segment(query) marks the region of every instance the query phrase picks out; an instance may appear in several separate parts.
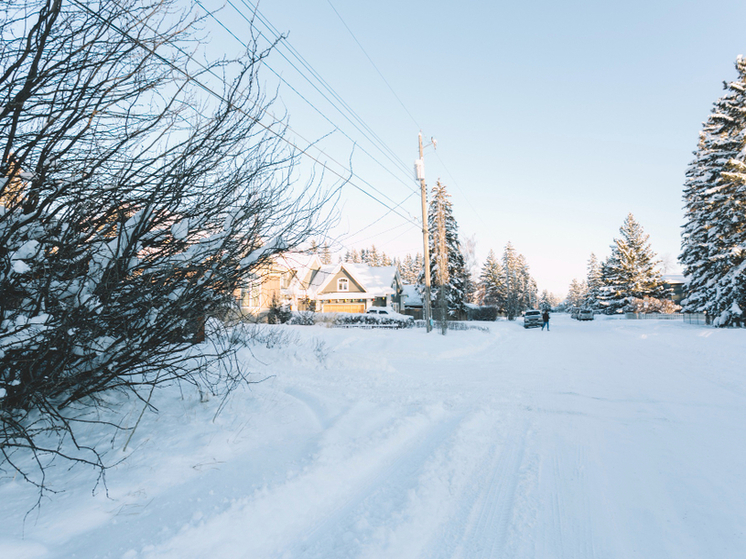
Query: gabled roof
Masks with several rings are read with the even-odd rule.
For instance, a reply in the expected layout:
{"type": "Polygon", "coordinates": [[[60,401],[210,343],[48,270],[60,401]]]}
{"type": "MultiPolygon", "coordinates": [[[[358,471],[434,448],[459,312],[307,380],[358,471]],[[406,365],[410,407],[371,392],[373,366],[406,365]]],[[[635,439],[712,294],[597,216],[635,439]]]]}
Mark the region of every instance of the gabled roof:
{"type": "Polygon", "coordinates": [[[339,272],[343,270],[363,289],[366,295],[374,297],[381,297],[395,293],[394,285],[398,277],[398,270],[397,266],[377,267],[371,267],[366,264],[358,264],[344,262],[334,265],[322,265],[314,275],[307,288],[308,295],[314,297],[321,293],[339,272]]]}

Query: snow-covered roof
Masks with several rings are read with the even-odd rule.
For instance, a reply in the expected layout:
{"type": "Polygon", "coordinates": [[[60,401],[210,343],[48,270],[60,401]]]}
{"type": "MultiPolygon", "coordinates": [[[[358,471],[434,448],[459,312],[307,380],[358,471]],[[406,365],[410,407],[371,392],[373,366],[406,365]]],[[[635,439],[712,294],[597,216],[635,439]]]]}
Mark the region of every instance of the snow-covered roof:
{"type": "Polygon", "coordinates": [[[662,275],[663,281],[671,284],[678,283],[682,283],[680,284],[686,283],[685,275],[675,274],[662,275]]]}
{"type": "Polygon", "coordinates": [[[420,307],[424,304],[421,296],[417,290],[417,286],[413,285],[403,285],[402,302],[405,306],[416,307],[420,307]]]}
{"type": "Polygon", "coordinates": [[[394,285],[397,272],[397,266],[390,266],[372,267],[365,264],[341,263],[345,270],[365,289],[368,294],[378,297],[381,297],[395,293],[394,285]]]}
{"type": "MultiPolygon", "coordinates": [[[[344,262],[336,264],[322,265],[315,270],[306,289],[308,297],[333,298],[337,295],[350,297],[351,293],[327,293],[320,297],[321,293],[331,281],[343,268],[349,276],[365,290],[364,298],[381,297],[395,293],[394,285],[398,270],[396,266],[376,267],[371,267],[366,264],[357,264],[344,262]]],[[[356,294],[356,296],[363,296],[363,294],[356,294]]],[[[299,277],[303,276],[299,272],[299,277]]]]}

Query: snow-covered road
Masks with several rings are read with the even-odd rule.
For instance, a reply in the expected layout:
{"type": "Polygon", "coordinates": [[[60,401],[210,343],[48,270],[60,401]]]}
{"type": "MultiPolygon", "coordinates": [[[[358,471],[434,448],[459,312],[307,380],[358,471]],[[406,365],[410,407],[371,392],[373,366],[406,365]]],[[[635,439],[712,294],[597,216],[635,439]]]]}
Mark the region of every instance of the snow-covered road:
{"type": "MultiPolygon", "coordinates": [[[[275,375],[234,397],[213,423],[218,402],[201,403],[189,394],[176,404],[162,395],[161,414],[139,428],[134,453],[108,475],[109,495],[90,493],[91,477],[84,472],[56,473],[55,483],[66,479],[71,489],[47,502],[22,525],[23,514],[33,503],[33,491],[19,482],[0,479],[0,557],[223,558],[630,558],[733,558],[746,556],[746,391],[743,330],[718,330],[675,322],[604,319],[583,323],[555,315],[549,332],[522,329],[518,323],[496,322],[490,330],[425,335],[423,330],[394,331],[283,327],[293,338],[272,348],[255,347],[257,377],[275,375]]],[[[123,441],[115,441],[111,453],[121,452],[123,441]]]]}

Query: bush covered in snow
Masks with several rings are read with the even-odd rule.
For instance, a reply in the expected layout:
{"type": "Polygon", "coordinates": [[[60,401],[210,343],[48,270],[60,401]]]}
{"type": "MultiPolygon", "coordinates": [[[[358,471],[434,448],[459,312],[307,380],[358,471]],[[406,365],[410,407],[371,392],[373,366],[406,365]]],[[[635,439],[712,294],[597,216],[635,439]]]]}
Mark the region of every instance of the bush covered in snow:
{"type": "Polygon", "coordinates": [[[650,297],[646,297],[644,298],[630,298],[629,302],[624,309],[625,312],[640,313],[652,313],[671,314],[679,311],[681,307],[669,299],[658,299],[650,297]]]}
{"type": "MultiPolygon", "coordinates": [[[[137,0],[104,0],[96,4],[96,18],[82,4],[28,0],[7,0],[0,14],[0,154],[0,332],[0,460],[17,468],[17,452],[32,449],[42,473],[34,478],[26,467],[18,468],[24,477],[42,486],[46,457],[63,457],[58,443],[67,436],[73,440],[85,408],[102,404],[108,391],[121,391],[147,406],[155,385],[174,381],[194,384],[202,391],[225,390],[246,377],[236,368],[215,366],[215,360],[231,358],[232,349],[225,339],[192,353],[190,344],[203,338],[206,318],[222,314],[243,278],[259,275],[272,255],[303,242],[324,218],[320,209],[325,197],[318,192],[293,188],[290,173],[294,159],[275,132],[270,133],[259,123],[268,106],[257,86],[256,72],[264,53],[253,50],[237,61],[220,60],[213,67],[234,77],[217,99],[205,100],[198,111],[190,109],[190,100],[202,89],[177,68],[187,67],[187,53],[196,45],[186,13],[179,19],[177,2],[142,3],[137,0]],[[143,45],[160,45],[158,54],[143,45]]],[[[89,448],[74,458],[104,468],[98,449],[89,448]]]]}
{"type": "Polygon", "coordinates": [[[338,326],[345,325],[359,325],[390,326],[400,328],[408,328],[414,326],[414,317],[403,315],[397,313],[388,315],[378,314],[356,313],[343,313],[333,313],[333,324],[338,326]]]}

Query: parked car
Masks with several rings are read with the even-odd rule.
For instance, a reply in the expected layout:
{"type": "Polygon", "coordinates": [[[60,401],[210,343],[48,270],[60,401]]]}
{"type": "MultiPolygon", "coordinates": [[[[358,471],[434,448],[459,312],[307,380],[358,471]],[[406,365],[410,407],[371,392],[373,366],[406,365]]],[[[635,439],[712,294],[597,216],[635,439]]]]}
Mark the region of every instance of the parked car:
{"type": "Polygon", "coordinates": [[[580,309],[578,316],[578,320],[584,321],[589,320],[594,320],[594,315],[592,310],[586,309],[582,309],[581,311],[580,309]]]}
{"type": "Polygon", "coordinates": [[[576,307],[573,307],[571,310],[571,318],[574,319],[578,319],[580,311],[580,308],[576,307]]]}
{"type": "Polygon", "coordinates": [[[542,314],[540,310],[528,310],[524,312],[523,320],[524,324],[524,328],[539,327],[542,325],[542,314]]]}
{"type": "Polygon", "coordinates": [[[409,327],[414,325],[414,318],[411,316],[396,312],[392,307],[370,307],[365,314],[378,316],[383,320],[389,319],[393,322],[397,322],[403,327],[409,327]]]}

